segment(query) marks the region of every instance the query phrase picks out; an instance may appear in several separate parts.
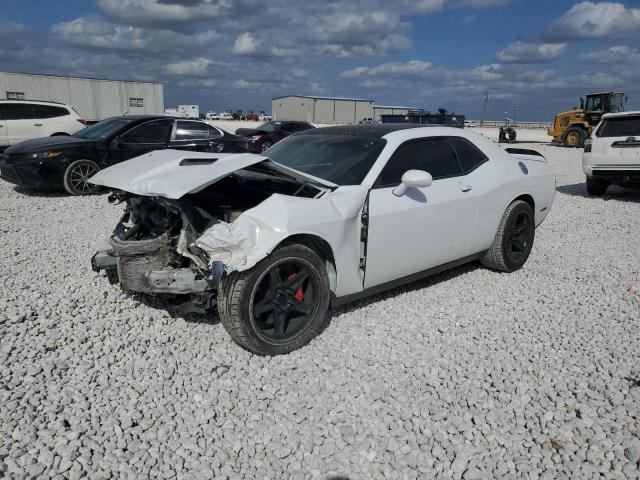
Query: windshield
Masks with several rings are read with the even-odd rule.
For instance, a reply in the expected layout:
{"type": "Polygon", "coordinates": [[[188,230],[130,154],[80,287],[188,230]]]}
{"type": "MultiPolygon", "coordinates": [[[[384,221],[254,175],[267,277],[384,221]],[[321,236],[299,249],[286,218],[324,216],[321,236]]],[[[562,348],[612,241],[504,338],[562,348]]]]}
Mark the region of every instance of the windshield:
{"type": "Polygon", "coordinates": [[[268,133],[270,133],[275,131],[280,128],[281,122],[267,122],[257,127],[256,131],[257,130],[262,131],[268,133]]]}
{"type": "Polygon", "coordinates": [[[276,144],[267,150],[263,154],[279,164],[339,185],[357,185],[361,183],[375,162],[387,142],[382,139],[342,135],[317,135],[298,135],[292,136],[276,144]]]}
{"type": "Polygon", "coordinates": [[[100,140],[105,139],[117,133],[121,129],[133,121],[134,120],[123,117],[114,117],[99,122],[93,125],[87,127],[75,133],[73,136],[80,138],[94,140],[100,140]]]}

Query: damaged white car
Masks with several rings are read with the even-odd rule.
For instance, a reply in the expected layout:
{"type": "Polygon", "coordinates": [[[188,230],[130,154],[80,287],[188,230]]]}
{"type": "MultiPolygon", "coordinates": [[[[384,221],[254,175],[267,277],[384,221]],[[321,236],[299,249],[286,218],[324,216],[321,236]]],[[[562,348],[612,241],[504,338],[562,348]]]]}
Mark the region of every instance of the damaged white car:
{"type": "Polygon", "coordinates": [[[331,304],[342,303],[478,259],[487,267],[508,272],[520,269],[529,256],[536,228],[548,214],[555,196],[555,174],[542,156],[533,150],[503,149],[482,136],[459,129],[440,127],[413,128],[409,125],[365,125],[312,129],[287,138],[261,155],[192,153],[172,150],[156,151],[100,171],[90,181],[114,189],[111,200],[126,203],[126,211],[110,240],[111,248],[97,253],[92,260],[94,270],[106,269],[125,291],[170,296],[170,300],[208,311],[216,305],[223,325],[238,344],[256,354],[284,354],[307,344],[324,326],[331,304]]]}

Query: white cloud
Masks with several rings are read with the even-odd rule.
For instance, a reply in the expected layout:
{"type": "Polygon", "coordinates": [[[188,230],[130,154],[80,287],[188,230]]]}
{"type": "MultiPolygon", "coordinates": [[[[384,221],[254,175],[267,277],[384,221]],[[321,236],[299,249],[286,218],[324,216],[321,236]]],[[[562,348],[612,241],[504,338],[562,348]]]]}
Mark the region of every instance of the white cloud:
{"type": "Polygon", "coordinates": [[[257,88],[261,85],[259,83],[245,80],[243,79],[239,79],[232,84],[233,88],[244,90],[247,89],[252,89],[257,88]]]}
{"type": "Polygon", "coordinates": [[[166,72],[173,75],[186,76],[203,76],[207,74],[208,67],[211,62],[211,60],[204,58],[199,58],[197,59],[180,61],[168,64],[165,67],[166,72]]]}
{"type": "Polygon", "coordinates": [[[502,63],[510,63],[523,64],[542,63],[551,61],[561,56],[568,46],[564,43],[540,43],[516,41],[503,50],[496,54],[496,60],[502,63]]]}
{"type": "Polygon", "coordinates": [[[249,32],[245,32],[238,36],[235,42],[232,50],[234,54],[243,55],[252,55],[258,52],[259,47],[257,42],[253,36],[249,32]]]}
{"type": "Polygon", "coordinates": [[[422,76],[433,71],[433,64],[427,61],[415,60],[404,63],[397,63],[395,62],[382,64],[375,67],[358,67],[346,71],[341,75],[346,78],[359,78],[366,77],[389,76],[397,77],[400,76],[422,76]]]}
{"type": "Polygon", "coordinates": [[[623,3],[611,2],[597,2],[586,1],[577,4],[559,18],[553,22],[549,31],[549,37],[560,39],[610,39],[640,36],[640,8],[627,8],[623,3]]]}
{"type": "Polygon", "coordinates": [[[174,48],[197,47],[208,46],[218,38],[218,33],[213,30],[207,30],[191,34],[180,33],[162,29],[146,29],[103,21],[105,20],[84,17],[80,17],[71,21],[53,25],[52,30],[56,35],[67,43],[86,48],[113,50],[140,50],[165,51],[174,48]]]}
{"type": "Polygon", "coordinates": [[[580,56],[583,59],[592,62],[606,64],[616,64],[625,65],[636,64],[640,65],[640,49],[628,47],[629,46],[619,45],[605,49],[586,53],[580,56]]]}

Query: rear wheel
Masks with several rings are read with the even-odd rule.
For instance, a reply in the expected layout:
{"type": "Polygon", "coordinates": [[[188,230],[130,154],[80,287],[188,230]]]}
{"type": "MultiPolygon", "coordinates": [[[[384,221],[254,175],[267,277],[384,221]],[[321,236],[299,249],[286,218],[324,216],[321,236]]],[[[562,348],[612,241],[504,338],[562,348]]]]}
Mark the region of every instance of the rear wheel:
{"type": "Polygon", "coordinates": [[[586,186],[588,194],[594,196],[603,196],[608,188],[609,184],[607,181],[601,178],[586,176],[586,186]]]}
{"type": "Polygon", "coordinates": [[[489,268],[506,272],[512,272],[521,268],[528,259],[533,245],[535,234],[535,220],[533,210],[529,204],[520,200],[516,200],[508,206],[501,220],[492,245],[481,260],[482,264],[489,268]]]}
{"type": "Polygon", "coordinates": [[[563,145],[570,148],[581,147],[584,145],[584,141],[586,137],[586,132],[582,129],[577,127],[573,127],[566,130],[562,137],[563,145]]]}
{"type": "Polygon", "coordinates": [[[247,350],[260,355],[275,355],[288,353],[305,345],[320,332],[326,320],[330,299],[330,286],[324,262],[315,252],[302,245],[290,245],[278,249],[251,269],[223,276],[218,289],[218,310],[222,324],[235,342],[247,350]]]}
{"type": "Polygon", "coordinates": [[[65,171],[63,179],[63,188],[69,193],[76,196],[92,194],[99,190],[99,186],[89,183],[88,180],[101,169],[95,162],[88,160],[76,160],[69,165],[65,171]]]}

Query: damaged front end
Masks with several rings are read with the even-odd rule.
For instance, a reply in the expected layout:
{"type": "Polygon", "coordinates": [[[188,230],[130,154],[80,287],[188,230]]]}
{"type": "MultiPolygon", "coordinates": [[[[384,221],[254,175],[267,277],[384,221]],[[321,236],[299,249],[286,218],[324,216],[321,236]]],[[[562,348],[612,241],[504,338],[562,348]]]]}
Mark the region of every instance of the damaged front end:
{"type": "Polygon", "coordinates": [[[203,312],[213,307],[218,283],[224,271],[248,268],[247,248],[242,248],[248,241],[251,245],[258,241],[257,233],[252,227],[234,228],[234,223],[245,211],[258,205],[274,194],[282,194],[297,197],[316,198],[324,193],[326,189],[296,180],[273,177],[267,178],[259,172],[240,171],[232,174],[198,192],[185,195],[177,200],[161,196],[145,196],[117,190],[109,196],[110,203],[125,204],[126,208],[109,241],[110,248],[97,252],[92,259],[92,268],[96,271],[105,270],[110,282],[119,283],[123,291],[159,295],[185,311],[203,312]]]}

